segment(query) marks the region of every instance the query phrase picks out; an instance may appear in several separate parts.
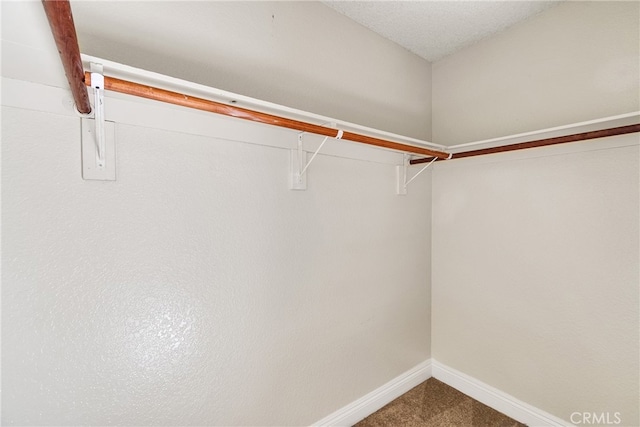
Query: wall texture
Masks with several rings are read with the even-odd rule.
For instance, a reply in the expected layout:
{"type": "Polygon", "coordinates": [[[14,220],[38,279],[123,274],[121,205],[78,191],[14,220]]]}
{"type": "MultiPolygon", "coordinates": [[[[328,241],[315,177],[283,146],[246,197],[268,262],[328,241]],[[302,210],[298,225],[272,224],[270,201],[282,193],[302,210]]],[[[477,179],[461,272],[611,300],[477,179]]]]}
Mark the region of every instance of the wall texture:
{"type": "Polygon", "coordinates": [[[610,421],[619,412],[623,426],[639,425],[639,282],[640,164],[639,137],[635,134],[585,143],[573,153],[559,147],[470,159],[437,165],[433,172],[433,202],[432,349],[434,358],[538,408],[569,421],[573,412],[608,413],[610,421]],[[606,148],[613,143],[630,146],[606,148]]]}
{"type": "Polygon", "coordinates": [[[319,2],[299,1],[273,2],[222,2],[218,1],[172,2],[79,2],[72,2],[81,49],[85,53],[241,94],[375,128],[425,140],[431,139],[431,66],[428,62],[365,28],[319,2]]]}
{"type": "Polygon", "coordinates": [[[117,182],[83,182],[79,172],[79,119],[7,107],[3,109],[2,225],[3,425],[129,424],[136,425],[309,425],[430,357],[429,342],[429,241],[430,181],[425,177],[407,198],[394,195],[395,169],[390,165],[321,156],[315,160],[307,192],[287,190],[288,151],[126,125],[117,126],[118,176],[117,182]]]}
{"type": "Polygon", "coordinates": [[[640,20],[640,2],[611,2],[571,1],[564,2],[517,26],[433,64],[433,142],[449,145],[481,140],[616,115],[640,110],[640,20]]]}
{"type": "MultiPolygon", "coordinates": [[[[638,425],[639,371],[639,199],[639,169],[638,134],[581,143],[578,147],[564,146],[436,164],[433,172],[432,349],[434,359],[570,422],[572,412],[610,413],[610,420],[619,412],[624,425],[638,425]]],[[[433,142],[449,145],[526,132],[640,110],[640,8],[639,2],[565,2],[515,27],[433,64],[433,142]]]]}
{"type": "Polygon", "coordinates": [[[429,242],[430,238],[430,178],[426,175],[413,182],[409,196],[395,196],[395,170],[392,162],[372,162],[319,154],[310,170],[308,191],[295,193],[287,189],[289,151],[262,145],[264,141],[297,139],[294,133],[154,104],[108,98],[107,115],[123,117],[116,126],[118,179],[114,182],[82,181],[80,173],[80,120],[70,111],[68,97],[62,72],[39,2],[3,3],[2,172],[2,425],[309,425],[430,358],[429,242]],[[184,130],[175,132],[155,123],[161,119],[184,130]],[[218,132],[222,137],[196,135],[200,132],[218,132]],[[15,80],[44,80],[39,84],[15,80]]]}
{"type": "MultiPolygon", "coordinates": [[[[637,136],[618,137],[631,146],[612,148],[593,142],[572,153],[556,148],[434,165],[433,219],[431,223],[431,183],[427,174],[412,183],[408,197],[395,197],[393,164],[320,155],[312,166],[307,192],[287,191],[288,152],[261,144],[285,137],[281,131],[138,102],[108,101],[124,119],[117,124],[118,181],[88,183],[80,179],[79,120],[69,110],[64,78],[38,1],[2,5],[2,197],[2,420],[3,424],[300,425],[314,422],[430,357],[430,333],[432,328],[435,359],[566,420],[573,411],[620,412],[625,423],[638,424],[638,153],[637,136]],[[429,288],[431,255],[433,259],[433,329],[429,288]],[[228,140],[240,132],[245,143],[228,140]]],[[[227,34],[207,41],[210,51],[180,39],[170,46],[159,34],[135,33],[122,9],[144,14],[144,4],[75,3],[81,28],[96,11],[123,34],[118,40],[84,29],[81,36],[87,52],[288,105],[418,137],[429,135],[429,65],[373,37],[321,5],[310,3],[259,3],[246,10],[246,3],[190,4],[184,8],[216,7],[220,21],[207,21],[207,31],[227,34]],[[203,65],[186,61],[183,42],[213,59],[203,65]],[[158,44],[135,50],[150,39],[158,44]]],[[[637,82],[629,79],[638,40],[628,41],[638,3],[572,3],[563,5],[509,32],[513,40],[486,41],[439,63],[433,78],[439,89],[433,103],[439,141],[450,144],[637,110],[637,82]],[[558,106],[564,90],[571,108],[558,106]],[[528,75],[525,55],[537,62],[528,75]]]]}

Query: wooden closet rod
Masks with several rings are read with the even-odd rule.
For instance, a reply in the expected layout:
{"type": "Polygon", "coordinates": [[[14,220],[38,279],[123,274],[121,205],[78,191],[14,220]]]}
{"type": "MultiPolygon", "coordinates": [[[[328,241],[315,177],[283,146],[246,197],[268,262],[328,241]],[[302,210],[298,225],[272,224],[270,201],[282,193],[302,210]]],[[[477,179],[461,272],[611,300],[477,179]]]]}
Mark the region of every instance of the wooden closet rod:
{"type": "MultiPolygon", "coordinates": [[[[558,144],[576,142],[631,133],[640,132],[640,124],[630,125],[593,131],[550,138],[531,141],[495,147],[461,152],[453,154],[451,158],[456,159],[503,152],[519,150],[540,147],[558,144]]],[[[434,158],[432,157],[409,160],[411,165],[430,162],[434,158]]]]}
{"type": "MultiPolygon", "coordinates": [[[[233,106],[162,89],[105,76],[105,89],[127,94],[233,117],[336,138],[339,133],[336,129],[233,106]]],[[[77,40],[70,4],[68,0],[41,0],[55,40],[77,109],[80,113],[87,114],[92,111],[86,87],[90,85],[90,74],[84,72],[77,40]]],[[[417,164],[431,161],[434,157],[440,160],[450,158],[454,159],[579,141],[636,132],[640,132],[640,124],[632,125],[558,137],[513,144],[505,146],[460,152],[450,157],[449,153],[377,138],[345,131],[341,135],[342,139],[395,150],[426,156],[425,158],[411,160],[409,164],[417,164]]]]}
{"type": "MultiPolygon", "coordinates": [[[[338,129],[313,124],[232,106],[212,101],[109,77],[105,77],[105,89],[155,100],[243,119],[331,137],[338,137],[338,129]]],[[[84,73],[75,30],[70,4],[68,0],[41,0],[49,21],[73,96],[78,112],[85,114],[90,113],[91,109],[87,92],[86,86],[90,84],[90,74],[84,73]]],[[[443,159],[448,157],[449,153],[377,138],[350,132],[342,131],[341,138],[347,140],[390,149],[443,159]]]]}
{"type": "MultiPolygon", "coordinates": [[[[104,76],[104,83],[105,89],[121,93],[214,113],[252,121],[335,138],[338,133],[338,129],[323,126],[282,117],[200,98],[111,77],[104,76]]],[[[449,153],[435,150],[391,141],[350,132],[343,131],[341,139],[362,143],[379,147],[444,159],[449,158],[449,153]]],[[[87,72],[84,79],[86,85],[91,86],[91,75],[87,72]]]]}
{"type": "Polygon", "coordinates": [[[84,81],[85,77],[78,44],[73,18],[69,1],[45,0],[41,0],[50,25],[72,94],[78,111],[83,114],[87,114],[91,112],[91,107],[86,87],[84,81]]]}

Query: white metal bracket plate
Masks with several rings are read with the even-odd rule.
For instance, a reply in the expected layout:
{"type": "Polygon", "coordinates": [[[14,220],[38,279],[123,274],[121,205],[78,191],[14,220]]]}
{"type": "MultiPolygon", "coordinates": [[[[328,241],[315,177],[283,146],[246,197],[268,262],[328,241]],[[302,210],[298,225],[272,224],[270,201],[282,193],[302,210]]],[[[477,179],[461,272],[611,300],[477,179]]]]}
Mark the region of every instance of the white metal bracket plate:
{"type": "Polygon", "coordinates": [[[307,172],[301,175],[300,173],[307,163],[307,153],[298,149],[292,149],[290,152],[290,161],[289,184],[289,190],[307,190],[307,172]]]}
{"type": "Polygon", "coordinates": [[[406,166],[396,166],[396,195],[407,195],[407,186],[406,184],[407,168],[406,166]]]}
{"type": "Polygon", "coordinates": [[[115,132],[115,122],[104,121],[104,126],[105,138],[104,142],[105,154],[104,165],[100,168],[97,144],[95,124],[95,119],[81,118],[82,164],[82,178],[85,180],[95,180],[112,181],[116,180],[116,173],[115,132]]]}
{"type": "Polygon", "coordinates": [[[407,183],[408,167],[409,157],[405,154],[403,157],[403,165],[396,165],[396,195],[407,195],[407,183]]]}

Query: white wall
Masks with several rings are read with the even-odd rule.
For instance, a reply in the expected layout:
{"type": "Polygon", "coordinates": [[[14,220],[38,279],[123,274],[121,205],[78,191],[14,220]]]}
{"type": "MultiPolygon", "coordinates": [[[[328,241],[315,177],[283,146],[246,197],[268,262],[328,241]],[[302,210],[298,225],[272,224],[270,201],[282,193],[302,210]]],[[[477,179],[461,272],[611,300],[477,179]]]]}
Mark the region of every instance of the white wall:
{"type": "Polygon", "coordinates": [[[624,426],[639,425],[639,273],[640,138],[633,134],[562,147],[554,147],[468,159],[436,165],[433,172],[432,321],[432,350],[434,359],[569,422],[573,412],[608,413],[611,421],[618,412],[624,426]]]}
{"type": "MultiPolygon", "coordinates": [[[[82,181],[80,173],[80,121],[70,110],[64,79],[39,2],[3,5],[2,158],[2,423],[8,425],[305,425],[321,419],[430,357],[429,316],[430,178],[426,175],[413,182],[408,197],[395,196],[394,154],[385,161],[363,161],[319,154],[311,167],[307,192],[292,192],[287,189],[289,151],[267,146],[274,141],[296,141],[296,133],[178,108],[112,97],[107,99],[107,115],[117,121],[117,182],[82,181]],[[23,69],[24,80],[44,80],[38,84],[21,81],[17,65],[31,62],[44,68],[23,69]]],[[[379,158],[380,150],[365,148],[361,158],[379,158]]]]}
{"type": "MultiPolygon", "coordinates": [[[[430,357],[430,233],[433,226],[433,355],[437,360],[566,420],[572,411],[621,412],[626,423],[638,424],[638,135],[602,140],[568,150],[561,147],[435,164],[433,222],[431,226],[431,184],[427,173],[412,183],[408,198],[394,196],[394,157],[373,162],[321,155],[311,168],[307,192],[286,191],[288,152],[270,146],[296,134],[175,108],[110,98],[108,113],[118,124],[118,182],[85,182],[80,179],[79,123],[70,110],[64,78],[39,3],[3,3],[2,24],[2,194],[3,424],[307,424],[321,418],[430,357]]],[[[553,110],[528,123],[520,92],[463,99],[437,122],[444,144],[498,135],[629,111],[635,94],[596,92],[600,101],[578,99],[570,109],[557,108],[551,76],[534,88],[553,110]],[[470,119],[454,127],[448,117],[470,119]],[[522,113],[505,121],[511,108],[522,113]],[[470,113],[484,117],[479,126],[470,113]]],[[[439,64],[461,64],[448,70],[462,82],[473,78],[484,62],[464,59],[473,50],[466,50],[439,64]]],[[[569,88],[588,87],[590,80],[571,68],[555,76],[569,88]]],[[[583,18],[604,5],[561,5],[583,18]]],[[[379,159],[378,150],[367,149],[354,157],[379,159]]],[[[442,94],[433,103],[439,114],[446,110],[442,94]]],[[[622,15],[618,24],[625,35],[632,26],[622,15]]],[[[567,25],[577,25],[571,13],[562,12],[567,25]]],[[[443,71],[433,78],[448,86],[443,71]]],[[[328,114],[347,119],[337,108],[328,114]]],[[[448,91],[454,101],[463,91],[448,91]]],[[[613,43],[608,50],[630,49],[613,43]]],[[[636,6],[612,5],[612,11],[636,6]]]]}
{"type": "Polygon", "coordinates": [[[262,2],[245,1],[237,2],[204,1],[188,2],[95,2],[73,1],[73,8],[81,49],[85,53],[261,99],[371,127],[426,140],[431,139],[431,66],[428,62],[365,28],[319,2],[310,1],[262,2]]]}
{"type": "MultiPolygon", "coordinates": [[[[624,425],[638,425],[639,373],[639,200],[639,169],[638,134],[580,143],[436,164],[433,172],[432,315],[432,352],[434,359],[569,422],[573,412],[610,413],[610,420],[619,411],[624,425]]],[[[640,60],[639,2],[564,2],[517,26],[433,64],[433,141],[449,145],[536,130],[640,110],[639,74],[640,60]]]]}
{"type": "Polygon", "coordinates": [[[640,2],[615,2],[569,1],[564,2],[517,26],[433,64],[433,141],[440,144],[451,145],[497,137],[616,115],[640,110],[640,19],[640,2]]]}

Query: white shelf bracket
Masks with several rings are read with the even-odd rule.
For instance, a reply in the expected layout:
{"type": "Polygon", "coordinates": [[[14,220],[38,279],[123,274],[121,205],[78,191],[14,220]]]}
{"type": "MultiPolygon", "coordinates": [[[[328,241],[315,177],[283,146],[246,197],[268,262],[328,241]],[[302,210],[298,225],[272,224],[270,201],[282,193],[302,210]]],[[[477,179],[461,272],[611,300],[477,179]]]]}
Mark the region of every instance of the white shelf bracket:
{"type": "Polygon", "coordinates": [[[303,133],[298,133],[297,149],[290,150],[290,162],[289,185],[289,190],[306,190],[307,186],[306,175],[301,173],[306,163],[306,153],[303,149],[303,133]]]}
{"type": "Polygon", "coordinates": [[[397,182],[396,191],[397,195],[407,195],[407,188],[408,184],[414,180],[438,159],[435,157],[425,166],[412,177],[413,178],[408,179],[408,168],[410,164],[410,157],[408,154],[404,154],[403,159],[403,166],[396,166],[396,174],[397,182]]]}
{"type": "Polygon", "coordinates": [[[91,85],[94,95],[94,104],[92,112],[88,115],[82,115],[82,156],[83,180],[115,180],[115,123],[105,121],[104,106],[104,83],[103,68],[101,64],[91,63],[91,85]]]}
{"type": "MultiPolygon", "coordinates": [[[[298,134],[297,149],[291,150],[290,157],[290,173],[289,188],[292,190],[306,190],[307,186],[306,177],[306,173],[309,167],[315,158],[329,138],[329,136],[326,136],[311,157],[307,163],[306,158],[307,153],[303,149],[303,139],[304,131],[298,134]]],[[[333,139],[341,139],[343,135],[343,130],[337,130],[337,134],[333,139]]]]}
{"type": "Polygon", "coordinates": [[[91,85],[94,91],[94,112],[95,126],[96,154],[96,167],[103,170],[105,166],[105,136],[104,123],[105,119],[104,114],[104,81],[103,68],[101,64],[91,63],[91,85]]]}

